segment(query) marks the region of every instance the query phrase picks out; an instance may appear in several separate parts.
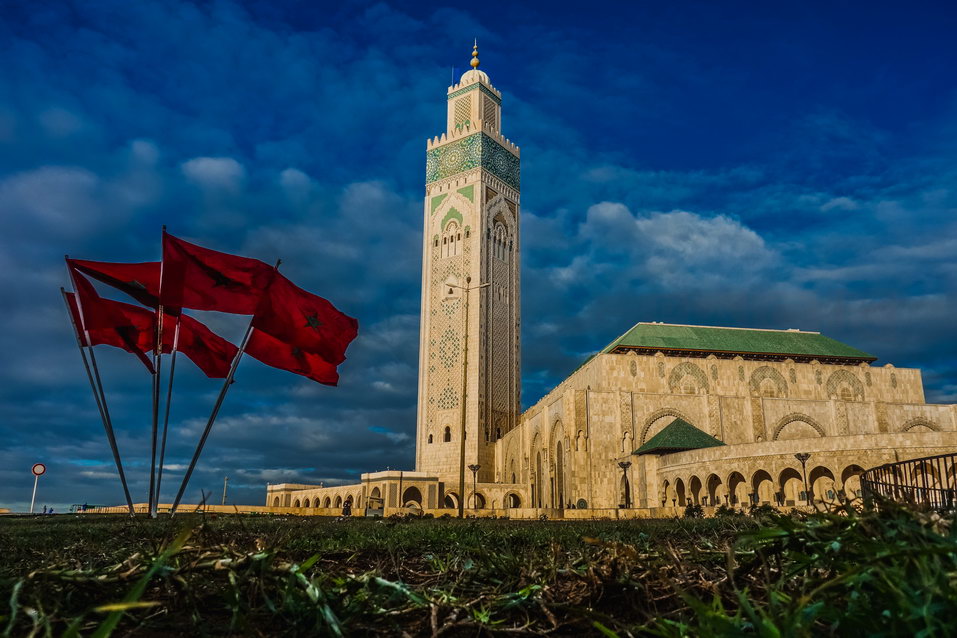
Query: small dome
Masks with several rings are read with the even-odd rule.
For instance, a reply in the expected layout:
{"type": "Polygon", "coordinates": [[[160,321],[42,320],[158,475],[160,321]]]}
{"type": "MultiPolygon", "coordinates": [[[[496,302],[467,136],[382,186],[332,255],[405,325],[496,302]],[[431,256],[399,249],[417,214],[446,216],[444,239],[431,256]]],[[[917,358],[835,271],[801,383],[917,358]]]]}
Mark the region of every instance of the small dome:
{"type": "Polygon", "coordinates": [[[461,76],[460,83],[472,83],[476,81],[481,80],[489,84],[490,82],[488,75],[483,71],[476,69],[470,69],[461,76]]]}

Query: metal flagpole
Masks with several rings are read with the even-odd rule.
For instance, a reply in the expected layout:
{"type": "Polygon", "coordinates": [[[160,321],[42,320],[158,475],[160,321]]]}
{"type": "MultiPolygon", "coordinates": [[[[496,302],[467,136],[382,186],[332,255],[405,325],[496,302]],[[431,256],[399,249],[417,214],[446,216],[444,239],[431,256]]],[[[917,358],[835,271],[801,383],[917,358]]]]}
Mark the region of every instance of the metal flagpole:
{"type": "MultiPolygon", "coordinates": [[[[196,464],[201,454],[206,441],[220,409],[251,335],[256,314],[252,315],[238,350],[234,358],[204,430],[170,511],[171,515],[175,514],[196,464]]],[[[277,273],[282,260],[277,260],[274,269],[277,273]]]]}
{"type": "Polygon", "coordinates": [[[247,328],[240,346],[234,358],[207,423],[185,475],[169,514],[175,514],[196,464],[202,452],[203,448],[223,402],[253,329],[252,324],[255,314],[247,328]]]}
{"type": "Polygon", "coordinates": [[[157,506],[155,490],[159,409],[159,404],[162,352],[163,313],[163,305],[158,303],[157,312],[157,340],[154,352],[154,375],[152,393],[151,461],[149,491],[149,516],[154,519],[157,515],[157,506]]]}
{"type": "Polygon", "coordinates": [[[156,484],[155,497],[157,508],[160,497],[162,476],[164,467],[165,451],[168,429],[168,423],[170,414],[172,389],[173,384],[178,343],[180,333],[181,315],[178,315],[175,325],[171,356],[170,369],[164,419],[157,480],[156,484]]]}
{"type": "MultiPolygon", "coordinates": [[[[92,345],[88,346],[90,351],[90,358],[96,373],[94,378],[84,350],[84,347],[79,335],[79,328],[76,324],[69,306],[69,301],[66,295],[66,291],[61,287],[61,293],[65,302],[79,350],[104,427],[108,439],[124,492],[130,514],[134,515],[134,509],[118,448],[102,385],[96,365],[92,345]]],[[[77,304],[82,318],[82,308],[77,294],[77,304]]],[[[90,341],[88,332],[84,329],[88,345],[90,341]]]]}

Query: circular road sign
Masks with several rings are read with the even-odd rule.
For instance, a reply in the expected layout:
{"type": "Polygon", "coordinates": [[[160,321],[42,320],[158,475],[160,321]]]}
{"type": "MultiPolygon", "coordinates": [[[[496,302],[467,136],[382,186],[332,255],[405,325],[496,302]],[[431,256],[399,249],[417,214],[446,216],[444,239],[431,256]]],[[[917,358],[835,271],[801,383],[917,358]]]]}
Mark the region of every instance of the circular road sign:
{"type": "Polygon", "coordinates": [[[32,472],[35,476],[39,476],[44,474],[46,470],[45,464],[40,463],[35,463],[32,468],[32,472]]]}

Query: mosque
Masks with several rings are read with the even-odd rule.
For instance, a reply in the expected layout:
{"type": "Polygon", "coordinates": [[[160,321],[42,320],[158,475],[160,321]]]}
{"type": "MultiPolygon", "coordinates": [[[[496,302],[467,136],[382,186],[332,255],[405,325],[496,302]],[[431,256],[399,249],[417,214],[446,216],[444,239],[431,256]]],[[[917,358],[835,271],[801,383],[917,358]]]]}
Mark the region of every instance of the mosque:
{"type": "MultiPolygon", "coordinates": [[[[672,515],[689,503],[740,508],[761,503],[785,508],[858,496],[861,471],[883,463],[957,451],[957,405],[926,404],[920,370],[872,365],[877,357],[816,332],[791,329],[753,329],[640,322],[624,331],[524,413],[520,410],[520,149],[502,134],[502,96],[479,66],[477,46],[469,70],[447,92],[447,131],[427,142],[423,246],[421,320],[415,470],[363,473],[359,484],[330,487],[294,484],[267,485],[266,507],[273,510],[321,514],[350,503],[353,512],[417,510],[526,518],[621,518],[672,515]]],[[[927,470],[928,485],[954,474],[954,466],[927,470]]]]}

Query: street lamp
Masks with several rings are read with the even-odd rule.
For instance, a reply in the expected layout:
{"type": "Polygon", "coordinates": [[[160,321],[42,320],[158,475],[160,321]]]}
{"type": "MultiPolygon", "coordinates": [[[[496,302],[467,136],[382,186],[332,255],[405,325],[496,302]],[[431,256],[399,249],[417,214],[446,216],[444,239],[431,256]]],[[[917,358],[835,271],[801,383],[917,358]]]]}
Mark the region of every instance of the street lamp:
{"type": "Polygon", "coordinates": [[[629,461],[619,461],[618,466],[623,470],[623,482],[626,488],[625,493],[625,508],[628,509],[631,507],[631,491],[627,476],[627,470],[631,467],[632,463],[629,461]]]}
{"type": "Polygon", "coordinates": [[[449,294],[453,293],[452,287],[465,291],[464,312],[464,349],[462,383],[462,404],[460,438],[459,493],[458,513],[460,518],[464,518],[465,463],[465,436],[467,401],[467,361],[468,357],[469,291],[488,287],[490,283],[481,284],[470,288],[471,276],[466,276],[466,286],[449,283],[449,294]]]}
{"type": "Polygon", "coordinates": [[[478,464],[470,464],[468,468],[473,474],[473,509],[478,510],[477,495],[477,471],[482,467],[478,464]]]}
{"type": "Polygon", "coordinates": [[[805,490],[805,497],[807,505],[810,506],[811,502],[811,497],[808,484],[806,469],[806,462],[811,457],[811,453],[797,453],[793,456],[801,463],[805,490]]]}

